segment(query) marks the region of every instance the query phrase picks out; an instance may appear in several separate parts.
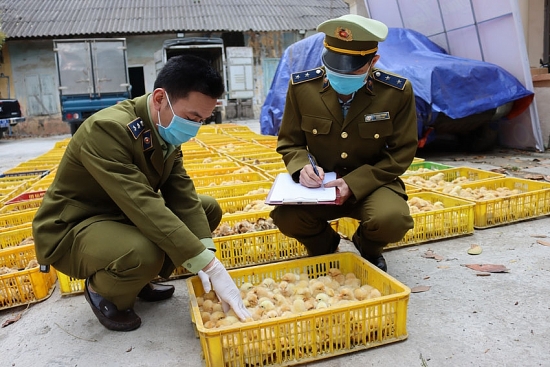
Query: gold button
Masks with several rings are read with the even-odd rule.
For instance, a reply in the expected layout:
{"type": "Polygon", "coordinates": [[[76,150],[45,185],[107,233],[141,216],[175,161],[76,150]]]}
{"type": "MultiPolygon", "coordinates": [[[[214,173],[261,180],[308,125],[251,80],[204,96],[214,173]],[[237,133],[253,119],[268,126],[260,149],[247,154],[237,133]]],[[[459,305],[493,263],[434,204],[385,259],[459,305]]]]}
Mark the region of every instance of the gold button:
{"type": "Polygon", "coordinates": [[[341,136],[344,140],[345,139],[348,137],[348,133],[346,132],[342,132],[341,136]]]}
{"type": "Polygon", "coordinates": [[[342,152],[341,154],[341,158],[344,159],[346,159],[348,155],[346,152],[342,152]]]}
{"type": "Polygon", "coordinates": [[[380,138],[379,137],[379,134],[375,134],[374,137],[376,139],[380,138]]]}
{"type": "Polygon", "coordinates": [[[318,132],[317,129],[313,129],[312,132],[315,136],[318,132]]]}

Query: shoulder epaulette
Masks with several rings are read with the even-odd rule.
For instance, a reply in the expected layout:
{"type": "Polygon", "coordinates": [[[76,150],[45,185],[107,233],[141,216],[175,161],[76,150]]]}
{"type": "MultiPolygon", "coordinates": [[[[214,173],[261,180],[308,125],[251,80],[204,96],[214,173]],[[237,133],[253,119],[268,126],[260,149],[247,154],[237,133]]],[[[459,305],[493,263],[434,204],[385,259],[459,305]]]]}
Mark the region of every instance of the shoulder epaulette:
{"type": "Polygon", "coordinates": [[[305,82],[319,78],[323,76],[324,74],[322,68],[316,68],[310,70],[293,73],[291,74],[291,78],[292,84],[297,84],[305,82]]]}
{"type": "Polygon", "coordinates": [[[407,79],[400,76],[383,71],[379,70],[373,71],[373,78],[377,81],[381,83],[385,84],[400,90],[403,90],[407,81],[407,79]]]}
{"type": "Polygon", "coordinates": [[[140,136],[144,129],[144,124],[140,118],[138,118],[127,124],[127,126],[130,131],[135,139],[136,139],[140,136]]]}

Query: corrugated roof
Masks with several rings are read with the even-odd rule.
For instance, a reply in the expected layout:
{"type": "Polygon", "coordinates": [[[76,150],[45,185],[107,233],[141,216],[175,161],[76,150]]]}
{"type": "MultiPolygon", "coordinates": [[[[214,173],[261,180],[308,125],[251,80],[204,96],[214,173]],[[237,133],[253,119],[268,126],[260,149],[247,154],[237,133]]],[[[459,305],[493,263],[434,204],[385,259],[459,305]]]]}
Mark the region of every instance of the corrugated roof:
{"type": "Polygon", "coordinates": [[[115,33],[119,34],[206,31],[275,31],[312,30],[323,21],[349,13],[349,6],[342,0],[0,0],[1,26],[9,38],[26,38],[72,36],[115,33]]]}

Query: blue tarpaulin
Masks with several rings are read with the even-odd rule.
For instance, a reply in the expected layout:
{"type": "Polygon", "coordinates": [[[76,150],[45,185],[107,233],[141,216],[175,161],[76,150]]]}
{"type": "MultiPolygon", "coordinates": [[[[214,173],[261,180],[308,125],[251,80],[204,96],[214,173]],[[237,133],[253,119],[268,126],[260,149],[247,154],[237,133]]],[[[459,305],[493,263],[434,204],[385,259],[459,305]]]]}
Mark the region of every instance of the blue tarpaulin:
{"type": "MultiPolygon", "coordinates": [[[[457,119],[491,110],[512,101],[528,100],[521,105],[522,110],[528,107],[534,93],[529,91],[512,75],[501,67],[490,63],[453,56],[421,34],[412,30],[400,28],[390,28],[387,39],[379,44],[378,53],[381,57],[375,67],[399,74],[411,81],[416,99],[419,139],[441,112],[453,119],[457,119]]],[[[285,51],[277,68],[272,84],[262,108],[260,117],[261,133],[267,135],[277,135],[280,126],[290,74],[296,72],[315,68],[321,65],[321,54],[323,50],[324,33],[319,33],[293,44],[285,51]]]]}

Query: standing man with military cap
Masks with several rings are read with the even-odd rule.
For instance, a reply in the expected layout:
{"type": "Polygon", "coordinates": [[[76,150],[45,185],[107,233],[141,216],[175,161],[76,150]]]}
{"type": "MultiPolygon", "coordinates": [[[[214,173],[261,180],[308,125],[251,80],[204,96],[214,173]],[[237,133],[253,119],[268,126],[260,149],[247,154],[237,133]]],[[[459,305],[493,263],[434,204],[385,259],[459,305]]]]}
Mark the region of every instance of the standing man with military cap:
{"type": "Polygon", "coordinates": [[[324,187],[335,187],[339,190],[341,205],[284,205],[276,207],[270,215],[283,234],[297,239],[305,245],[311,256],[336,252],[340,238],[327,222],[342,217],[351,217],[359,220],[361,224],[351,239],[363,257],[384,271],[388,269],[382,251],[386,244],[399,241],[414,224],[408,208],[405,187],[399,176],[408,168],[414,157],[417,145],[417,131],[415,101],[411,84],[405,78],[373,68],[380,56],[376,54],[378,43],[385,40],[388,30],[382,22],[351,14],[321,23],[316,30],[325,33],[322,67],[292,74],[278,140],[277,148],[294,180],[307,187],[321,187],[324,172],[334,171],[339,176],[336,180],[326,183],[324,187]],[[315,158],[317,174],[310,163],[308,154],[315,158]]]}
{"type": "Polygon", "coordinates": [[[227,312],[230,306],[241,320],[250,316],[242,302],[239,291],[220,261],[214,255],[215,248],[211,233],[219,224],[222,214],[219,204],[211,197],[197,195],[193,182],[184,169],[180,145],[196,135],[203,119],[209,117],[224,89],[222,77],[205,60],[194,56],[177,56],[169,59],[156,78],[153,92],[102,110],[86,120],[71,139],[62,158],[53,182],[47,191],[33,222],[33,233],[39,264],[52,265],[61,272],[75,278],[85,279],[85,297],[101,324],[111,330],[128,331],[138,328],[142,321],[133,308],[137,297],[145,301],[159,301],[172,297],[174,286],[150,283],[158,274],[167,279],[176,266],[182,265],[193,273],[198,273],[207,292],[213,287],[227,312]]]}

